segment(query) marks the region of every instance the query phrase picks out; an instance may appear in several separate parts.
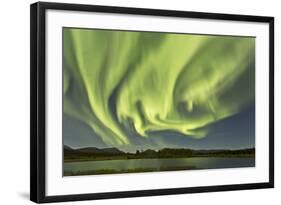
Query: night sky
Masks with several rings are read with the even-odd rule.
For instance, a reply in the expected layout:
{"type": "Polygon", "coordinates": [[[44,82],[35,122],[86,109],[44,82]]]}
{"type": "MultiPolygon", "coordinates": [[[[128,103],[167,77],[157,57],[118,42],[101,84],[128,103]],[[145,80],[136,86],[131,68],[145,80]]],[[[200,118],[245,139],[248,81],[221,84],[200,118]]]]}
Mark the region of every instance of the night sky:
{"type": "Polygon", "coordinates": [[[232,149],[249,148],[255,146],[255,38],[251,37],[161,33],[153,32],[139,32],[85,29],[63,28],[63,94],[63,136],[64,144],[75,148],[80,147],[115,147],[125,151],[135,152],[137,150],[171,148],[183,147],[197,149],[232,149]]]}
{"type": "MultiPolygon", "coordinates": [[[[252,104],[242,111],[235,115],[215,123],[209,126],[209,132],[206,137],[199,139],[183,136],[177,133],[160,133],[147,141],[133,147],[124,147],[123,150],[133,152],[137,149],[144,150],[149,148],[154,149],[160,149],[165,147],[176,148],[208,149],[233,149],[250,148],[255,147],[255,106],[252,104]],[[158,146],[159,142],[161,142],[162,146],[158,146]]],[[[93,133],[91,129],[85,124],[65,115],[64,118],[63,130],[64,134],[64,144],[68,145],[74,148],[87,147],[97,147],[101,148],[108,147],[97,135],[93,133]]]]}

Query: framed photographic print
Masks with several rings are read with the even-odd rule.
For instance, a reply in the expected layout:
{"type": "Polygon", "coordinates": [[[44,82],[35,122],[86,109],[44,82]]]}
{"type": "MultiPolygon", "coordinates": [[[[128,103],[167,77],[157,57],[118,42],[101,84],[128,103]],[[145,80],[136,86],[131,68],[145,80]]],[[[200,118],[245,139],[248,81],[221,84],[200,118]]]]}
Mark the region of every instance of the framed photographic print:
{"type": "Polygon", "coordinates": [[[31,5],[31,179],[30,184],[31,200],[38,203],[128,197],[265,188],[272,188],[274,184],[274,81],[274,18],[270,17],[134,8],[40,2],[31,5]]]}

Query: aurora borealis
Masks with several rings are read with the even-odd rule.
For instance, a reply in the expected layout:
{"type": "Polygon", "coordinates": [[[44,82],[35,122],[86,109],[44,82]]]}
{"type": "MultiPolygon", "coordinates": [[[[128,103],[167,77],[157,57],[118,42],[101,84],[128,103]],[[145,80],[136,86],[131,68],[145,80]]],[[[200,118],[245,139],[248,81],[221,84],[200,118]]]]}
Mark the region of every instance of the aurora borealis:
{"type": "MultiPolygon", "coordinates": [[[[133,151],[135,147],[149,147],[150,143],[155,148],[169,146],[174,139],[187,146],[189,142],[208,140],[209,135],[224,129],[223,122],[235,118],[232,130],[239,130],[237,140],[244,140],[240,137],[255,137],[246,135],[237,124],[240,118],[252,120],[248,124],[252,127],[243,128],[246,133],[251,133],[255,126],[253,122],[255,95],[255,37],[245,37],[184,34],[177,34],[150,32],[115,31],[109,30],[63,28],[63,60],[64,104],[63,108],[64,116],[64,123],[71,123],[65,128],[76,130],[76,137],[75,142],[86,140],[83,135],[93,139],[92,146],[101,146],[116,147],[133,151]],[[77,125],[77,129],[72,127],[77,125]],[[84,133],[79,136],[79,132],[84,133]],[[158,137],[162,135],[166,137],[158,137]]],[[[67,138],[70,132],[64,131],[64,138],[67,138]]],[[[237,137],[231,133],[231,138],[237,137]]],[[[230,126],[231,122],[226,126],[230,126]]]]}

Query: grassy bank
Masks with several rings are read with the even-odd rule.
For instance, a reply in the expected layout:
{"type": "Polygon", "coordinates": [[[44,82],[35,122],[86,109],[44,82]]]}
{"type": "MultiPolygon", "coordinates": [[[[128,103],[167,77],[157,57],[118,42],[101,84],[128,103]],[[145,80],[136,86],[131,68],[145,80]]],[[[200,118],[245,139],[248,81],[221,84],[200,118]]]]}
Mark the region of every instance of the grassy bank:
{"type": "Polygon", "coordinates": [[[70,162],[74,162],[91,161],[95,161],[114,160],[141,159],[168,159],[185,158],[204,157],[211,157],[209,158],[215,157],[234,158],[238,157],[239,158],[254,158],[255,156],[255,154],[201,154],[201,155],[175,156],[134,156],[130,155],[128,156],[124,155],[116,156],[99,156],[71,157],[65,157],[64,160],[65,163],[70,162]]]}
{"type": "Polygon", "coordinates": [[[120,170],[112,169],[106,169],[96,170],[78,171],[66,171],[64,172],[64,176],[71,176],[88,175],[107,174],[127,173],[131,173],[148,172],[165,171],[169,171],[188,170],[193,170],[197,168],[194,166],[180,166],[178,167],[169,167],[151,168],[145,168],[127,169],[120,170]]]}

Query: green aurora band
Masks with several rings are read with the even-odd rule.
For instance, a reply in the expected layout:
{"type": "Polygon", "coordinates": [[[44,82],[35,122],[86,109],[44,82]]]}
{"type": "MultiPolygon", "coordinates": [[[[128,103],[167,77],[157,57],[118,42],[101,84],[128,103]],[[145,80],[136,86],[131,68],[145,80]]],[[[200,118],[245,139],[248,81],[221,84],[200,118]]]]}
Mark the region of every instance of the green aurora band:
{"type": "Polygon", "coordinates": [[[237,113],[255,100],[255,38],[249,37],[216,36],[212,35],[172,34],[165,33],[99,30],[63,28],[64,84],[64,113],[87,124],[107,145],[117,147],[129,145],[133,143],[130,139],[132,135],[144,138],[153,137],[155,132],[173,131],[188,137],[201,138],[207,135],[209,125],[237,113]]]}

